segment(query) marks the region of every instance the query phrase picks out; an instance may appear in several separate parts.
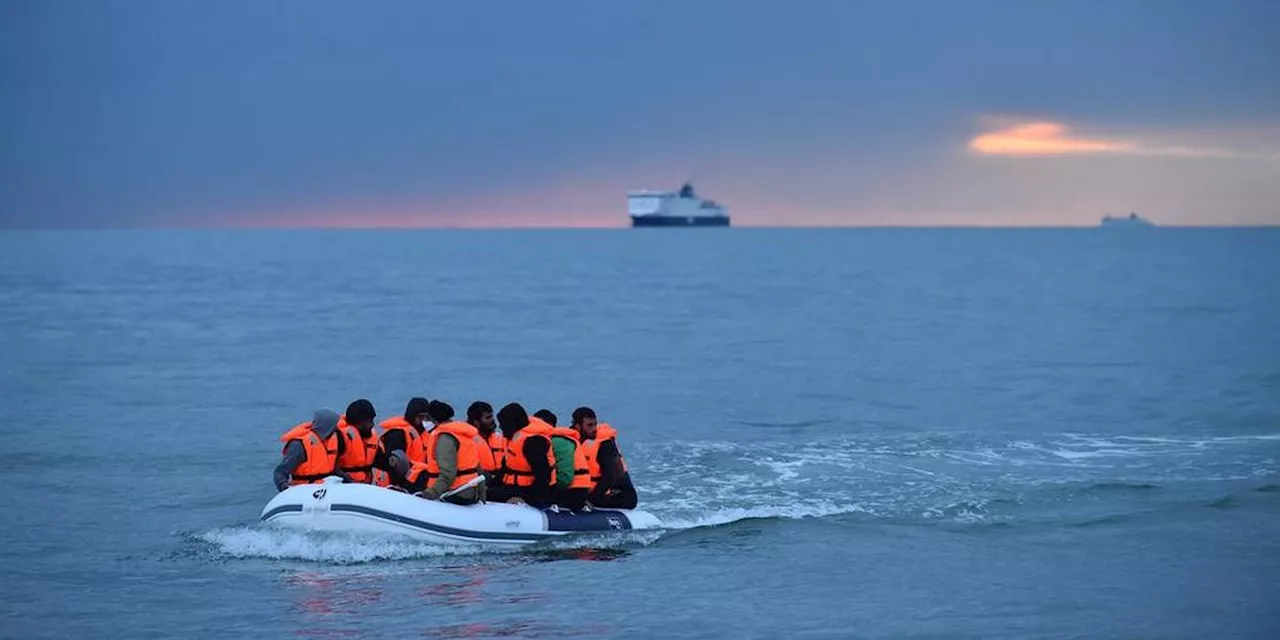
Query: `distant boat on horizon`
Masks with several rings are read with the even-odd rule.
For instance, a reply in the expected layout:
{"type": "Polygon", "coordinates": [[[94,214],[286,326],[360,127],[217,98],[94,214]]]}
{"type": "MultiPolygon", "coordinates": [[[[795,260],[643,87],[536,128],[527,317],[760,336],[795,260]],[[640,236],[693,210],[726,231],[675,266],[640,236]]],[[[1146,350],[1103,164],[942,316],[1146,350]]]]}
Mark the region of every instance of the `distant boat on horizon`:
{"type": "Polygon", "coordinates": [[[1101,227],[1151,227],[1157,226],[1154,223],[1140,216],[1136,212],[1132,212],[1127,216],[1113,216],[1109,213],[1104,215],[1100,224],[1101,227]]]}
{"type": "Polygon", "coordinates": [[[678,192],[657,192],[645,190],[627,192],[628,208],[633,227],[730,227],[730,218],[725,208],[715,201],[698,197],[690,183],[685,183],[678,192]]]}

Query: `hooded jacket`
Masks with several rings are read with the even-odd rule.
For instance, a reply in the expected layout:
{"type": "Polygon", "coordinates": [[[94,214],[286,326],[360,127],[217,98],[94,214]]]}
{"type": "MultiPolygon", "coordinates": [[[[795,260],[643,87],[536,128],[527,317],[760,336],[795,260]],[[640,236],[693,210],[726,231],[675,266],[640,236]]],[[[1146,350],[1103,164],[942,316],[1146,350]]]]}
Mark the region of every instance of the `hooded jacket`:
{"type": "MultiPolygon", "coordinates": [[[[522,452],[528,461],[534,478],[532,486],[518,489],[518,492],[527,503],[534,505],[550,504],[550,485],[552,468],[547,461],[550,445],[549,439],[540,438],[526,438],[523,444],[522,452]]],[[[512,403],[499,410],[498,421],[504,435],[509,440],[530,423],[528,415],[520,405],[512,403]]]]}
{"type": "MultiPolygon", "coordinates": [[[[288,487],[291,474],[306,458],[305,448],[301,442],[295,440],[288,443],[285,448],[281,462],[277,466],[274,471],[273,478],[276,488],[281,491],[288,487]]],[[[326,440],[334,434],[339,421],[339,414],[324,407],[313,412],[313,417],[311,421],[311,429],[322,441],[326,440]]],[[[341,477],[346,481],[350,479],[340,469],[334,469],[334,475],[341,477]]],[[[342,454],[342,438],[337,438],[338,448],[338,455],[342,454]]]]}

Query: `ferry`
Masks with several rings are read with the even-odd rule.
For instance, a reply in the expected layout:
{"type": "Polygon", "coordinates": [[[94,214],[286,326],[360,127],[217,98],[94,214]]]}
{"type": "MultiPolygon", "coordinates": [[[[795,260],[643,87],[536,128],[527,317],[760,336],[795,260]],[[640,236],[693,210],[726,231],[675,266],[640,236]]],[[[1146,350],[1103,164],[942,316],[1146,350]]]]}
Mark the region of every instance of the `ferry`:
{"type": "Polygon", "coordinates": [[[645,190],[628,192],[628,207],[633,227],[730,227],[730,217],[724,207],[712,200],[704,199],[696,195],[691,184],[687,183],[677,192],[658,192],[645,190]]]}
{"type": "Polygon", "coordinates": [[[1156,226],[1152,222],[1140,216],[1136,212],[1132,212],[1127,216],[1114,216],[1107,214],[1102,218],[1100,227],[1151,227],[1156,226]]]}

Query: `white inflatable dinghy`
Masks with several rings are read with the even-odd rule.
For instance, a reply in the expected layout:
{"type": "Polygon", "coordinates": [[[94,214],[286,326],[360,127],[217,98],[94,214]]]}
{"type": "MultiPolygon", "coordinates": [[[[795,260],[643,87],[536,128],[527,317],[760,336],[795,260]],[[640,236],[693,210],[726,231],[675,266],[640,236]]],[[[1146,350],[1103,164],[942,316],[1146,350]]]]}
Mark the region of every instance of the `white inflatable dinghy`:
{"type": "Polygon", "coordinates": [[[491,503],[463,506],[425,499],[398,491],[366,484],[342,483],[339,478],[330,476],[321,483],[293,486],[277,494],[263,509],[260,520],[309,530],[403,534],[418,539],[443,544],[476,543],[506,545],[525,545],[573,533],[657,528],[662,525],[654,515],[638,510],[599,509],[576,512],[539,509],[525,505],[491,503]]]}

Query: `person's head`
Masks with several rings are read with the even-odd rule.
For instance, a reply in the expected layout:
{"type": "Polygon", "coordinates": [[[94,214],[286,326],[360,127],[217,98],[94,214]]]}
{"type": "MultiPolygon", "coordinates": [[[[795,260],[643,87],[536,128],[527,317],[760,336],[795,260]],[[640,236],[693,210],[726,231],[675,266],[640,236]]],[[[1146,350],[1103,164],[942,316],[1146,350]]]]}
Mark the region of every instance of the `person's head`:
{"type": "Polygon", "coordinates": [[[455,415],[454,410],[451,405],[439,400],[434,400],[430,402],[428,412],[431,419],[435,424],[441,424],[452,421],[455,415]]]}
{"type": "Polygon", "coordinates": [[[572,420],[573,428],[577,430],[583,440],[594,439],[596,435],[596,431],[598,422],[596,412],[589,407],[584,406],[576,408],[572,414],[572,420]]]}
{"type": "Polygon", "coordinates": [[[406,476],[410,468],[410,463],[404,451],[400,450],[395,450],[390,453],[388,457],[388,465],[394,477],[402,478],[406,476]]]}
{"type": "Polygon", "coordinates": [[[362,433],[367,434],[371,432],[374,425],[374,420],[376,417],[376,412],[373,405],[369,400],[361,398],[354,401],[348,405],[345,413],[347,424],[357,427],[362,433]]]}
{"type": "Polygon", "coordinates": [[[420,397],[414,397],[408,403],[405,410],[404,417],[405,421],[409,423],[417,429],[422,429],[425,421],[429,418],[429,407],[430,403],[427,399],[420,397]]]}
{"type": "Polygon", "coordinates": [[[557,417],[554,413],[547,409],[541,409],[534,413],[534,417],[539,418],[551,426],[557,426],[557,417]]]}
{"type": "Polygon", "coordinates": [[[503,432],[508,437],[512,436],[520,430],[527,426],[529,422],[528,415],[525,409],[518,403],[510,403],[502,408],[498,413],[497,418],[503,432]]]}
{"type": "Polygon", "coordinates": [[[483,401],[475,401],[467,408],[467,421],[481,432],[487,435],[493,432],[496,426],[494,414],[492,406],[488,403],[483,401]]]}
{"type": "Polygon", "coordinates": [[[311,428],[314,433],[323,440],[329,437],[335,430],[339,422],[340,418],[339,414],[331,409],[327,408],[321,408],[314,411],[311,423],[311,428]]]}

